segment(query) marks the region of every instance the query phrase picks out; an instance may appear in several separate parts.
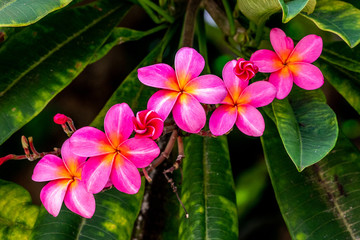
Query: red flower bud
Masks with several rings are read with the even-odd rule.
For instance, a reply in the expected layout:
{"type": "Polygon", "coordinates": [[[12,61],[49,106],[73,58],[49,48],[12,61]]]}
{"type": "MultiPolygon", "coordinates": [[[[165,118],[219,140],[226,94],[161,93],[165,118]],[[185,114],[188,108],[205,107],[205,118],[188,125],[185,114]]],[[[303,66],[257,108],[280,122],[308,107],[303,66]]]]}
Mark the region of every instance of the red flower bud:
{"type": "Polygon", "coordinates": [[[250,80],[251,78],[255,76],[255,75],[258,71],[258,68],[253,62],[244,60],[245,59],[240,58],[237,62],[235,67],[234,68],[234,74],[239,78],[244,81],[250,80]]]}
{"type": "Polygon", "coordinates": [[[162,119],[161,118],[155,111],[151,110],[145,110],[138,112],[134,118],[133,116],[134,130],[136,132],[135,137],[142,138],[142,137],[146,137],[150,138],[154,140],[161,136],[163,129],[164,124],[162,119]]]}
{"type": "Polygon", "coordinates": [[[55,123],[61,125],[66,123],[68,119],[68,117],[63,114],[59,114],[59,113],[55,115],[53,119],[55,123]]]}

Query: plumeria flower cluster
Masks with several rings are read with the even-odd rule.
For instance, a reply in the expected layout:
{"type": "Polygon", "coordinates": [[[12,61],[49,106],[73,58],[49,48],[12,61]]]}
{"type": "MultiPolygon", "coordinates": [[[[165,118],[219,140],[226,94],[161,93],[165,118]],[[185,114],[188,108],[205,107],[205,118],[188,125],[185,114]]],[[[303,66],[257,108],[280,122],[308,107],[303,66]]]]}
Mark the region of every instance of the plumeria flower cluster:
{"type": "MultiPolygon", "coordinates": [[[[93,127],[84,127],[74,132],[72,128],[68,133],[73,135],[63,145],[61,151],[62,158],[52,155],[45,155],[39,162],[34,171],[33,181],[51,181],[41,190],[41,199],[45,207],[52,215],[57,216],[63,201],[70,210],[84,217],[90,218],[95,212],[95,201],[93,195],[112,185],[121,192],[135,194],[140,190],[141,178],[138,168],[146,168],[159,155],[160,150],[155,141],[163,134],[164,122],[171,113],[176,125],[184,131],[191,133],[199,133],[206,124],[206,112],[202,104],[214,104],[218,105],[209,119],[210,132],[214,137],[229,133],[235,124],[239,130],[248,136],[260,137],[265,129],[264,119],[258,108],[269,104],[276,98],[283,99],[290,93],[293,83],[306,90],[311,90],[321,87],[324,81],[321,71],[312,64],[319,56],[322,50],[322,39],[315,35],[307,35],[295,47],[292,39],[286,36],[282,30],[275,28],[270,31],[270,40],[275,51],[267,50],[258,50],[251,56],[250,61],[243,59],[229,61],[223,68],[222,78],[211,74],[200,75],[205,65],[205,60],[195,49],[186,47],[179,49],[175,57],[175,68],[163,63],[138,68],[138,78],[143,84],[160,89],[148,101],[146,110],[138,112],[136,116],[126,103],[116,104],[109,109],[104,120],[104,132],[93,127]],[[249,83],[258,71],[270,74],[270,79],[249,83]],[[130,137],[135,130],[134,138],[130,137]]],[[[62,115],[56,115],[54,121],[66,129],[68,125],[72,127],[72,120],[62,115]]]]}
{"type": "Polygon", "coordinates": [[[35,168],[32,179],[36,181],[51,181],[41,190],[41,201],[50,214],[58,216],[63,201],[70,210],[84,217],[89,218],[95,213],[95,201],[93,195],[112,185],[120,191],[129,194],[134,194],[139,191],[141,184],[141,178],[138,169],[148,166],[159,154],[160,150],[155,141],[163,127],[163,120],[155,113],[148,111],[138,113],[136,119],[129,106],[125,102],[111,107],[105,116],[104,125],[105,133],[93,127],[84,127],[76,131],[63,145],[61,151],[62,158],[52,155],[45,155],[39,162],[35,168]],[[129,138],[135,127],[136,138],[129,138]]]}

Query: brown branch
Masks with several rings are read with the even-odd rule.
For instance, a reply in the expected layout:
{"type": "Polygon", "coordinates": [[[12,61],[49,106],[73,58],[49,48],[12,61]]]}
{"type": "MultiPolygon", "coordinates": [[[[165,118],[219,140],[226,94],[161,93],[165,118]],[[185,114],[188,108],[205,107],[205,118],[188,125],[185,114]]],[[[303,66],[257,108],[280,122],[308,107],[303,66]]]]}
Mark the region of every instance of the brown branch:
{"type": "MultiPolygon", "coordinates": [[[[225,35],[230,36],[231,36],[230,25],[228,21],[228,19],[224,10],[213,0],[204,0],[204,4],[205,8],[210,15],[218,26],[224,33],[225,35]]],[[[242,34],[246,32],[246,30],[238,21],[234,20],[235,27],[236,31],[234,38],[236,39],[239,34],[242,34]]]]}
{"type": "Polygon", "coordinates": [[[189,0],[186,11],[185,15],[184,24],[182,31],[182,37],[181,46],[184,47],[192,47],[195,29],[195,23],[197,11],[200,5],[201,1],[202,0],[189,0]]]}

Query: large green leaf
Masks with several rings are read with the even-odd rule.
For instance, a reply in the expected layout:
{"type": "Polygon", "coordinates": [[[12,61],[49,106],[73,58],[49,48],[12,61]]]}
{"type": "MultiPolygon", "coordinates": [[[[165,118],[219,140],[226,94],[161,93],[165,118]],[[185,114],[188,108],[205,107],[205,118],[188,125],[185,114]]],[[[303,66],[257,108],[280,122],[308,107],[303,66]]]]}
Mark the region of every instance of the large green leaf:
{"type": "Polygon", "coordinates": [[[321,160],[335,145],[338,134],[338,128],[336,115],[326,103],[326,99],[321,90],[308,91],[294,87],[289,99],[275,100],[272,105],[277,127],[286,150],[299,171],[321,160]]]}
{"type": "Polygon", "coordinates": [[[8,26],[13,27],[25,26],[33,23],[37,21],[45,16],[51,12],[64,7],[73,0],[30,0],[2,0],[0,3],[0,27],[8,26]]]}
{"type": "Polygon", "coordinates": [[[29,193],[25,189],[18,185],[13,183],[2,180],[0,180],[0,239],[13,240],[27,240],[34,226],[36,220],[39,213],[39,206],[33,205],[31,197],[29,193]]]}
{"type": "Polygon", "coordinates": [[[249,19],[259,25],[263,24],[270,16],[277,12],[281,10],[283,11],[283,22],[287,22],[297,15],[300,11],[304,11],[308,14],[312,13],[316,4],[316,0],[294,0],[290,1],[278,0],[237,0],[238,6],[241,12],[249,19]]]}
{"type": "Polygon", "coordinates": [[[273,123],[267,117],[265,133],[262,138],[262,142],[266,160],[272,183],[279,206],[293,240],[317,240],[321,239],[344,240],[360,239],[360,184],[360,155],[358,150],[346,139],[342,136],[340,136],[335,148],[325,159],[300,173],[296,171],[282,146],[280,138],[273,123]]]}
{"type": "Polygon", "coordinates": [[[38,114],[54,96],[70,83],[87,65],[98,48],[102,45],[121,18],[131,6],[124,1],[108,0],[96,2],[96,6],[88,6],[64,10],[28,27],[23,28],[1,45],[0,52],[0,100],[0,145],[4,142],[8,137],[38,114]]]}
{"type": "Polygon", "coordinates": [[[185,158],[183,164],[183,181],[182,185],[181,198],[189,214],[189,219],[185,218],[184,210],[180,209],[180,216],[179,239],[182,240],[205,239],[224,239],[229,240],[234,239],[238,239],[238,225],[234,185],[231,168],[226,137],[211,138],[194,135],[185,139],[185,158]]]}
{"type": "Polygon", "coordinates": [[[282,21],[283,23],[287,23],[288,22],[302,11],[304,11],[308,14],[310,14],[314,11],[316,4],[316,0],[294,0],[290,1],[278,0],[281,6],[283,13],[282,17],[282,21]]]}
{"type": "Polygon", "coordinates": [[[99,50],[97,51],[92,60],[92,62],[94,62],[100,59],[106,55],[114,46],[130,41],[135,41],[154,33],[163,29],[167,27],[166,25],[161,25],[146,31],[139,31],[127,28],[125,28],[119,27],[114,29],[111,34],[107,40],[99,50]]]}
{"type": "Polygon", "coordinates": [[[352,48],[348,46],[343,42],[335,42],[325,46],[321,55],[320,58],[328,62],[336,65],[340,67],[348,70],[354,72],[360,73],[360,46],[352,48]]]}
{"type": "Polygon", "coordinates": [[[324,76],[329,83],[340,93],[353,108],[360,114],[360,74],[358,73],[350,72],[332,65],[328,64],[323,61],[318,61],[317,65],[321,70],[324,76]]]}
{"type": "Polygon", "coordinates": [[[336,34],[344,40],[349,46],[353,47],[357,45],[360,41],[360,10],[356,8],[352,5],[348,3],[341,1],[325,0],[320,3],[322,4],[317,4],[314,12],[310,15],[303,15],[314,22],[319,28],[325,31],[329,31],[336,34]]]}
{"type": "Polygon", "coordinates": [[[56,218],[47,213],[47,211],[43,208],[32,232],[30,239],[37,240],[45,240],[54,239],[58,240],[87,239],[130,239],[131,237],[133,226],[140,208],[143,195],[144,183],[139,191],[136,195],[131,195],[120,192],[115,188],[95,195],[96,205],[96,210],[94,216],[90,219],[83,218],[71,212],[63,206],[63,207],[60,213],[56,218]]]}

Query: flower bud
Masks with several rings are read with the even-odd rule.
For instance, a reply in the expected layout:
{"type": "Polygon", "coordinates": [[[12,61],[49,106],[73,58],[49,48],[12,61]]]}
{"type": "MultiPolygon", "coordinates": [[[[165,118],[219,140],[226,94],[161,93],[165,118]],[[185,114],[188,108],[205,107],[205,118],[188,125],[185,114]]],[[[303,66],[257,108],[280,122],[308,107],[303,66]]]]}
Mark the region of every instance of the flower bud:
{"type": "Polygon", "coordinates": [[[253,62],[244,60],[243,58],[239,58],[237,62],[235,67],[234,68],[234,74],[239,78],[244,81],[251,80],[249,79],[253,78],[258,71],[258,68],[253,62]]]}
{"type": "Polygon", "coordinates": [[[55,123],[61,125],[66,123],[68,119],[68,117],[63,114],[58,113],[58,114],[55,115],[53,119],[55,123]]]}
{"type": "Polygon", "coordinates": [[[145,110],[138,112],[134,118],[133,116],[134,130],[136,132],[135,137],[140,138],[148,137],[154,140],[161,136],[161,135],[163,131],[164,123],[160,116],[154,111],[152,110],[145,110]]]}

